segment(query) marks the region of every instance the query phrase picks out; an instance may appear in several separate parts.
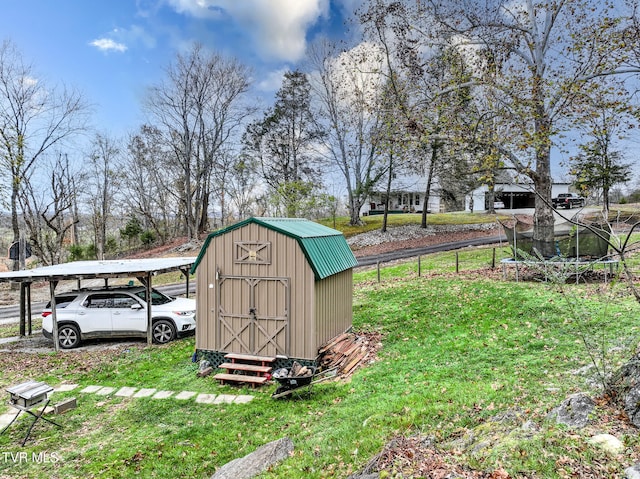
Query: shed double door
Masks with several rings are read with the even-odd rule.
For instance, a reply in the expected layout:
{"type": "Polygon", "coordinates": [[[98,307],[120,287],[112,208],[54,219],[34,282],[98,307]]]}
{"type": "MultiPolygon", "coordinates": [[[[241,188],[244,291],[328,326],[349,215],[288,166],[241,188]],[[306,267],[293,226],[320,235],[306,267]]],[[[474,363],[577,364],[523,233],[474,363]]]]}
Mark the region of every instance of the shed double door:
{"type": "Polygon", "coordinates": [[[270,278],[220,275],[218,282],[218,311],[216,328],[217,350],[264,356],[289,355],[290,347],[289,319],[290,301],[289,279],[280,277],[270,278]]]}

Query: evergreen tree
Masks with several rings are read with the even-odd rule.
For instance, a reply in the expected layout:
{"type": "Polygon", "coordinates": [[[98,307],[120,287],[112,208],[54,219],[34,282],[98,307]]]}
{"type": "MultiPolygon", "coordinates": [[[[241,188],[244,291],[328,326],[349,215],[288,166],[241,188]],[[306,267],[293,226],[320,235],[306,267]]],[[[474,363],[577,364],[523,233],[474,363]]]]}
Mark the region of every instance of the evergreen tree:
{"type": "Polygon", "coordinates": [[[282,86],[276,95],[276,101],[273,107],[266,112],[262,120],[250,125],[245,136],[246,153],[259,159],[263,178],[273,194],[276,204],[289,217],[294,217],[305,213],[310,199],[314,196],[320,184],[321,173],[318,157],[314,147],[323,134],[316,124],[311,113],[310,84],[305,74],[299,71],[285,73],[282,86]]]}

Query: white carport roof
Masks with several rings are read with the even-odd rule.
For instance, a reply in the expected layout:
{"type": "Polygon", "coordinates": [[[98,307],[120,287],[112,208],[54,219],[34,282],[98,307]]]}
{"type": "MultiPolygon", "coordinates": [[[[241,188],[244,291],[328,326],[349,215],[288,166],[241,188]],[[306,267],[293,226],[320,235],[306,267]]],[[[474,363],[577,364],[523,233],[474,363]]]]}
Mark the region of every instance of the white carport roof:
{"type": "Polygon", "coordinates": [[[38,267],[32,269],[0,273],[0,282],[21,282],[50,281],[85,279],[125,277],[144,277],[176,270],[189,270],[195,261],[196,257],[177,257],[173,258],[159,258],[89,261],[80,261],[49,266],[38,267]]]}
{"type": "MultiPolygon", "coordinates": [[[[51,300],[54,329],[53,333],[54,347],[58,351],[57,320],[55,305],[55,287],[60,280],[73,280],[126,277],[138,279],[146,285],[148,297],[150,294],[152,277],[158,274],[178,270],[182,271],[187,281],[187,292],[189,285],[189,270],[196,261],[196,257],[173,257],[171,258],[160,258],[82,261],[73,262],[24,270],[0,273],[0,282],[12,282],[21,283],[21,287],[26,290],[26,295],[21,289],[20,320],[21,334],[24,334],[25,317],[28,313],[31,322],[31,305],[24,304],[28,301],[31,283],[38,281],[49,281],[51,300]]],[[[151,309],[147,307],[147,341],[151,345],[151,309]]]]}

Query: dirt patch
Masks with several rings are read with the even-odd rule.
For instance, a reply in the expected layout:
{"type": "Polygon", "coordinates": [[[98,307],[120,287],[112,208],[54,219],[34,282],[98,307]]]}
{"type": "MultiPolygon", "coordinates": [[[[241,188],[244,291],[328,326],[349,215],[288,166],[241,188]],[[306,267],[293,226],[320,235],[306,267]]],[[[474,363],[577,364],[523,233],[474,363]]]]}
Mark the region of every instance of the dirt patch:
{"type": "Polygon", "coordinates": [[[45,375],[51,375],[53,371],[62,383],[69,374],[76,374],[80,372],[88,372],[99,368],[104,364],[112,363],[118,357],[128,353],[135,349],[142,349],[146,346],[146,342],[103,342],[91,344],[72,350],[61,350],[59,354],[53,354],[53,348],[50,339],[47,348],[43,341],[48,341],[44,338],[28,338],[16,343],[11,343],[11,347],[5,348],[1,351],[3,364],[3,377],[37,377],[45,375]]]}
{"type": "MultiPolygon", "coordinates": [[[[20,338],[16,340],[9,339],[6,343],[0,342],[0,353],[15,352],[30,354],[46,354],[54,352],[53,341],[44,337],[40,332],[34,332],[34,336],[20,338]]],[[[118,350],[128,349],[142,345],[146,345],[145,340],[129,341],[105,341],[96,340],[92,341],[84,341],[80,347],[69,350],[60,349],[60,353],[70,354],[73,352],[84,352],[118,350]]]]}

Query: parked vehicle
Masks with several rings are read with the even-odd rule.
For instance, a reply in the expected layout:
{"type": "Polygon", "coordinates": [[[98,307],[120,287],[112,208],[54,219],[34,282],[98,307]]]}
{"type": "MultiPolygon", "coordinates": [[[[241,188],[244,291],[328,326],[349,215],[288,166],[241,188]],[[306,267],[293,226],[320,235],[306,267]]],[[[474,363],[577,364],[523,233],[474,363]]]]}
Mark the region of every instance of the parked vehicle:
{"type": "MultiPolygon", "coordinates": [[[[56,313],[58,325],[59,346],[66,349],[77,347],[83,339],[99,338],[147,337],[147,311],[146,290],[143,286],[127,287],[79,290],[56,296],[56,313]]],[[[160,344],[168,342],[178,337],[194,334],[196,325],[195,316],[196,305],[194,299],[170,297],[154,289],[151,294],[152,304],[152,333],[153,341],[160,344]]],[[[43,321],[43,335],[49,339],[53,338],[53,322],[50,301],[42,313],[43,321]]]]}
{"type": "Polygon", "coordinates": [[[585,198],[575,194],[576,193],[560,193],[557,197],[552,199],[552,203],[554,208],[558,208],[563,207],[567,209],[574,207],[583,207],[585,204],[585,198]]]}

